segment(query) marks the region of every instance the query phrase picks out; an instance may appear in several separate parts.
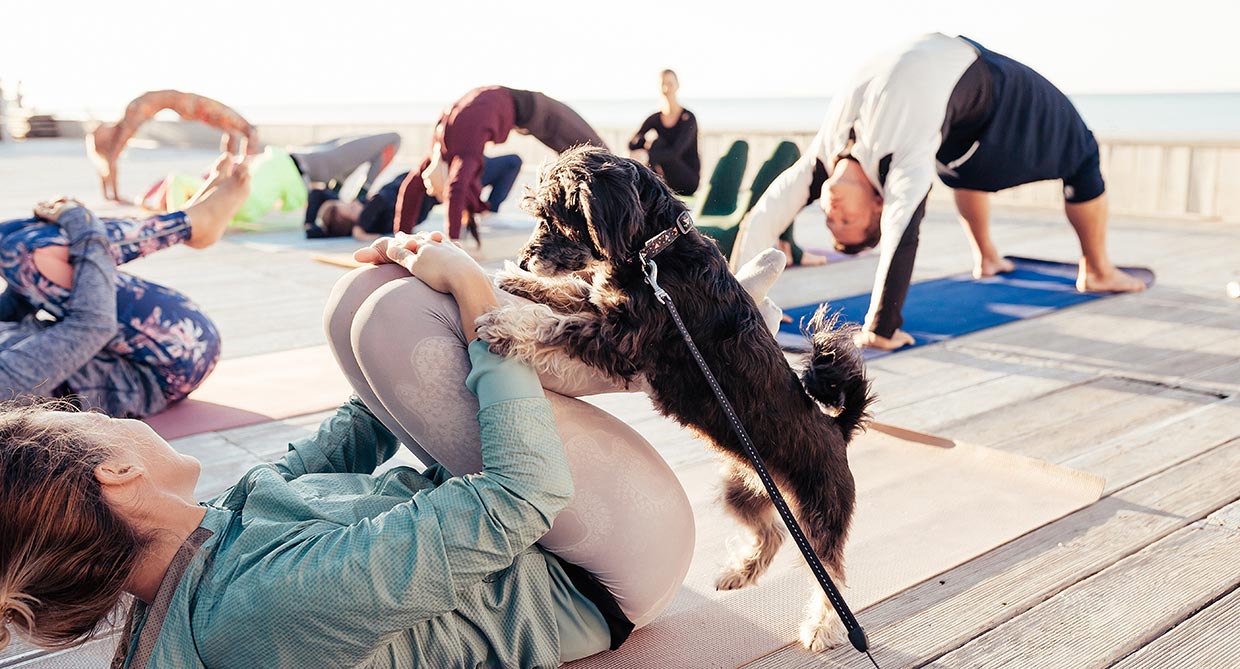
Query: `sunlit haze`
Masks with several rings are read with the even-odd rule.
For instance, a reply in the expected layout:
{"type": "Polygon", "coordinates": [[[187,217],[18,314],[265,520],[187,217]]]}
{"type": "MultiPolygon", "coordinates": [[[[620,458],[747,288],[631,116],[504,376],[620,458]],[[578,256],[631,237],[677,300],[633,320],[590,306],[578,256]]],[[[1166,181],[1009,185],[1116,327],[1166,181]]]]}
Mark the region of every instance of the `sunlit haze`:
{"type": "Polygon", "coordinates": [[[215,97],[235,106],[422,101],[445,102],[477,85],[497,83],[540,90],[567,100],[654,98],[661,67],[680,71],[685,98],[829,97],[866,56],[902,39],[928,31],[963,34],[1036,68],[1068,93],[1240,91],[1240,65],[1234,32],[1240,21],[1240,5],[1232,0],[1183,0],[1179,2],[1053,0],[1025,3],[968,0],[949,2],[906,0],[849,3],[816,1],[682,2],[638,0],[622,3],[568,2],[343,2],[177,2],[138,0],[106,3],[72,0],[61,3],[16,3],[6,8],[0,47],[0,76],[8,93],[19,79],[28,103],[61,112],[111,116],[144,89],[179,88],[215,97]]]}

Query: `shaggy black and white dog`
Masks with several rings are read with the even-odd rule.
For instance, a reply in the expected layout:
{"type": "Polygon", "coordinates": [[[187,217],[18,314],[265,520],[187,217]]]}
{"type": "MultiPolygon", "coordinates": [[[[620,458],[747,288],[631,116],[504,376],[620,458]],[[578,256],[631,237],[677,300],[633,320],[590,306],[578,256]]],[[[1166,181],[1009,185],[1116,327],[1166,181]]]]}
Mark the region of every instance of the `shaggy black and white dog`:
{"type": "MultiPolygon", "coordinates": [[[[478,333],[497,353],[521,358],[542,369],[554,368],[557,357],[567,354],[625,382],[646,380],[656,408],[696,431],[729,458],[723,499],[731,513],[754,533],[753,549],[722,572],[715,585],[723,590],[749,586],[766,570],[784,539],[780,519],[665,307],[657,301],[636,256],[647,240],[674,225],[687,208],[648,167],[597,148],[572,149],[542,171],[537,189],[526,197],[525,206],[538,220],[538,226],[521,253],[520,264],[500,274],[500,287],[537,303],[502,307],[478,319],[478,333]]],[[[811,324],[813,348],[810,364],[800,377],[790,368],[750,297],[735,279],[716,243],[693,230],[676,240],[656,258],[659,284],[670,294],[687,327],[798,518],[812,546],[834,579],[844,582],[843,550],[855,501],[855,490],[844,447],[865,422],[871,398],[861,356],[848,329],[838,329],[821,308],[811,324]]],[[[843,625],[823,596],[816,596],[800,635],[805,647],[820,651],[847,640],[843,625]]]]}

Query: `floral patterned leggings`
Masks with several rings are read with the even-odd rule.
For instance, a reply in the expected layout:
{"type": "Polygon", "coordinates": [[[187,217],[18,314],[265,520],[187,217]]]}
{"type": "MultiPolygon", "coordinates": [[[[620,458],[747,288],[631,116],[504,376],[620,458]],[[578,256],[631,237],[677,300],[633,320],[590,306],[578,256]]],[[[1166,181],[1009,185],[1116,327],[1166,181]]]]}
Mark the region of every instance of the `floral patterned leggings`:
{"type": "MultiPolygon", "coordinates": [[[[153,369],[169,402],[182,399],[199,386],[214,368],[220,354],[220,337],[216,326],[201,309],[181,293],[123,272],[116,272],[118,333],[103,351],[128,358],[153,369]]],[[[68,239],[59,227],[36,219],[21,219],[0,223],[0,274],[11,287],[37,309],[41,309],[60,319],[71,290],[54,283],[38,270],[34,261],[34,250],[52,246],[68,246],[68,239]]],[[[181,211],[146,218],[120,219],[103,218],[115,263],[120,265],[189,239],[192,231],[188,216],[181,211]]]]}

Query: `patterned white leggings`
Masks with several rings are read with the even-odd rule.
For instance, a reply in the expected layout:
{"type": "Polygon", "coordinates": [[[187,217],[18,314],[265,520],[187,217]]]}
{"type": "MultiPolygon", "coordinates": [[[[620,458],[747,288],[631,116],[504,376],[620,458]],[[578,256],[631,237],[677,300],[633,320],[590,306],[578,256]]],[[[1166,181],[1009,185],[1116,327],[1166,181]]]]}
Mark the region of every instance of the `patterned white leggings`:
{"type": "MultiPolygon", "coordinates": [[[[692,557],[695,533],[691,506],[673,471],[643,437],[609,413],[575,398],[584,395],[625,390],[583,365],[567,360],[563,377],[541,377],[567,454],[576,490],[575,500],[558,517],[540,544],[560,557],[591,572],[609,589],[630,621],[639,627],[653,620],[678,593],[692,557]]],[[[458,308],[452,297],[434,291],[399,266],[387,265],[352,270],[335,285],[324,316],[328,340],[351,386],[390,430],[424,462],[437,461],[455,475],[477,472],[482,468],[477,398],[464,387],[470,363],[458,308]]],[[[502,301],[521,299],[501,292],[502,301]]]]}

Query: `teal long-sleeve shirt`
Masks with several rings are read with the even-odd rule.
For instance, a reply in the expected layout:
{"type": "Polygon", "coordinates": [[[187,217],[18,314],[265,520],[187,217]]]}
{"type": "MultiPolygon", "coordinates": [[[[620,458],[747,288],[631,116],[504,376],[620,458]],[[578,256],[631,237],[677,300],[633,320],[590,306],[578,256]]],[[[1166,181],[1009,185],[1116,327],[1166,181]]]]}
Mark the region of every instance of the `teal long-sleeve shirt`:
{"type": "Polygon", "coordinates": [[[375,468],[396,453],[396,440],[356,398],[342,407],[312,437],[293,443],[282,462],[253,468],[234,488],[207,504],[207,514],[189,543],[201,543],[196,552],[174,561],[153,603],[137,606],[124,647],[125,667],[293,668],[304,667],[546,667],[607,649],[610,639],[602,614],[572,586],[558,560],[535,545],[573,494],[572,482],[549,404],[534,373],[522,364],[493,355],[481,341],[469,346],[473,368],[466,383],[480,398],[483,472],[453,478],[437,466],[421,473],[402,467],[374,477],[375,468]]]}

